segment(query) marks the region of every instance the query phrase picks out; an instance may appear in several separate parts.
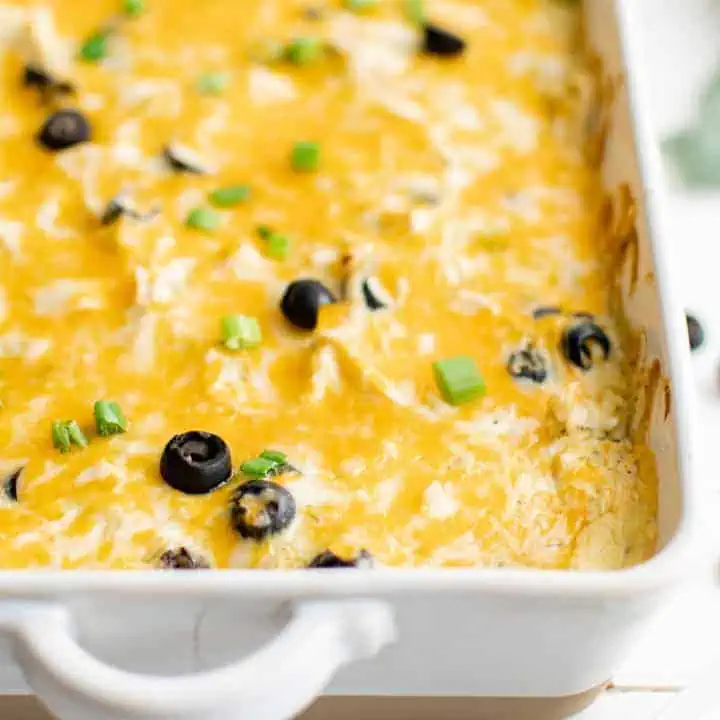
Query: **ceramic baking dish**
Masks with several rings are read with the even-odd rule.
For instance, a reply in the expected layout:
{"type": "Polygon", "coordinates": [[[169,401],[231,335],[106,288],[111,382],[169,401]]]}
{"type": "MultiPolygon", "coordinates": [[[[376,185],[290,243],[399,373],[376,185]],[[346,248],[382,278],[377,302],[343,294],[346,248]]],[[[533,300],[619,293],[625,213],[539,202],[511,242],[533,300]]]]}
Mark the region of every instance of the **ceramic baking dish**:
{"type": "Polygon", "coordinates": [[[632,4],[618,0],[586,0],[587,37],[599,56],[606,101],[595,119],[599,150],[604,149],[603,175],[608,189],[607,223],[626,238],[618,265],[618,293],[626,316],[640,338],[646,380],[638,390],[641,400],[638,422],[645,422],[658,465],[660,545],[657,555],[643,566],[617,572],[577,572],[513,570],[235,571],[182,573],[132,572],[0,572],[0,692],[31,690],[59,717],[69,720],[158,720],[275,720],[293,716],[312,705],[309,717],[429,717],[558,718],[578,710],[609,677],[640,628],[684,574],[691,513],[688,488],[690,453],[688,358],[684,318],[671,286],[671,272],[660,241],[663,225],[656,152],[645,121],[642,77],[637,73],[640,50],[633,42],[632,4]]]}

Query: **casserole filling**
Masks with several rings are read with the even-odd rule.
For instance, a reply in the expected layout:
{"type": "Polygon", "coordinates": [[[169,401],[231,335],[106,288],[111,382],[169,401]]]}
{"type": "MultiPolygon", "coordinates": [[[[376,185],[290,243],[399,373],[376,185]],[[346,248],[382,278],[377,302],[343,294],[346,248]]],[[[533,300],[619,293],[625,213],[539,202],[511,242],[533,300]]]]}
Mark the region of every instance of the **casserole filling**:
{"type": "Polygon", "coordinates": [[[603,569],[629,566],[650,557],[656,543],[656,482],[653,455],[629,430],[634,407],[631,365],[619,319],[610,312],[611,252],[596,228],[602,193],[597,169],[586,155],[587,91],[593,80],[579,51],[578,9],[560,0],[211,0],[181,4],[167,0],[45,0],[45,5],[0,1],[0,469],[6,488],[0,503],[0,566],[7,567],[111,568],[461,566],[603,569]]]}

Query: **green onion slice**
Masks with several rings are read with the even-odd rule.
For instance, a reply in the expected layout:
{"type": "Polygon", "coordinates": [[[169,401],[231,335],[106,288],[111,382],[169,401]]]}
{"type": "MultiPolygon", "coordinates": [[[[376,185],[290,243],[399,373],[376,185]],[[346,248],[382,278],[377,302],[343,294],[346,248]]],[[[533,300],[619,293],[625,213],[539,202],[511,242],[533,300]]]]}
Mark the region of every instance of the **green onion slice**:
{"type": "Polygon", "coordinates": [[[279,465],[286,463],[288,458],[286,454],[280,451],[269,449],[265,449],[260,455],[259,457],[264,459],[269,460],[279,465]]]}
{"type": "Polygon", "coordinates": [[[210,72],[200,75],[197,81],[197,88],[200,93],[211,95],[219,95],[228,87],[230,79],[228,73],[218,72],[210,72]]]}
{"type": "Polygon", "coordinates": [[[343,0],[343,6],[347,9],[353,12],[360,13],[369,11],[378,7],[379,4],[379,0],[343,0]]]}
{"type": "Polygon", "coordinates": [[[123,0],[123,10],[126,15],[130,17],[136,17],[143,13],[145,9],[145,0],[123,0]]]}
{"type": "Polygon", "coordinates": [[[404,0],[403,6],[405,15],[408,20],[414,24],[421,25],[426,22],[426,15],[423,0],[404,0]]]}
{"type": "Polygon", "coordinates": [[[244,474],[254,477],[261,478],[266,476],[277,467],[278,463],[276,461],[261,457],[259,457],[247,461],[241,464],[240,469],[244,474]]]}
{"type": "Polygon", "coordinates": [[[229,349],[234,350],[249,349],[260,345],[262,338],[262,334],[259,322],[256,318],[237,314],[224,316],[221,321],[221,334],[224,345],[229,349]]]}
{"type": "Polygon", "coordinates": [[[250,187],[243,185],[236,185],[216,189],[209,194],[209,200],[215,207],[224,208],[232,207],[249,199],[251,192],[250,187]]]}
{"type": "Polygon", "coordinates": [[[290,242],[287,236],[271,232],[269,236],[266,239],[267,243],[266,250],[267,255],[272,259],[280,261],[285,260],[289,252],[290,246],[290,242]]]}
{"type": "Polygon", "coordinates": [[[86,438],[75,419],[70,421],[56,421],[52,423],[51,432],[51,436],[54,447],[64,453],[68,453],[73,445],[83,448],[87,447],[88,443],[86,438]]]}
{"type": "Polygon", "coordinates": [[[318,169],[320,161],[320,147],[316,142],[302,141],[296,143],[293,148],[291,156],[291,163],[294,170],[301,172],[313,172],[318,169]]]}
{"type": "Polygon", "coordinates": [[[297,66],[305,66],[310,65],[320,60],[324,54],[325,50],[324,42],[319,38],[311,36],[296,37],[285,47],[284,56],[287,61],[297,66]]]}
{"type": "Polygon", "coordinates": [[[109,400],[100,400],[95,402],[94,407],[94,414],[97,432],[100,436],[105,437],[116,434],[124,433],[127,429],[128,424],[120,407],[117,402],[109,400]]]}
{"type": "Polygon", "coordinates": [[[433,369],[436,382],[444,399],[452,405],[464,404],[485,394],[486,388],[484,381],[473,358],[468,356],[458,356],[451,358],[443,359],[433,363],[433,369]]]}
{"type": "Polygon", "coordinates": [[[98,62],[109,55],[109,46],[110,32],[106,30],[101,30],[90,36],[81,46],[79,53],[80,58],[88,62],[98,62]]]}
{"type": "Polygon", "coordinates": [[[217,229],[220,224],[220,217],[213,209],[202,207],[197,207],[190,211],[186,219],[186,224],[189,228],[205,232],[211,232],[217,229]]]}

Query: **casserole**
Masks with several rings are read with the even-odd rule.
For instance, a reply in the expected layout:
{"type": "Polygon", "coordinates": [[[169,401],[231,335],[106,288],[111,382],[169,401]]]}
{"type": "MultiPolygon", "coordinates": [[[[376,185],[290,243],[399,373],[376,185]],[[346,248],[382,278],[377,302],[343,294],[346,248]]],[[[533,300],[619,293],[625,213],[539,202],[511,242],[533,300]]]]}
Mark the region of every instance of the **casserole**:
{"type": "Polygon", "coordinates": [[[621,223],[636,205],[636,236],[630,225],[620,284],[629,321],[643,329],[647,400],[644,416],[658,463],[660,488],[660,553],[642,566],[613,573],[562,574],[553,572],[508,570],[357,573],[328,578],[315,573],[251,574],[236,572],[193,576],[19,573],[2,575],[2,626],[31,686],[60,717],[180,717],[286,717],[307,704],[346,660],[374,654],[397,634],[399,642],[383,651],[374,662],[346,669],[329,689],[336,694],[567,698],[602,684],[638,626],[680,574],[688,514],[685,483],[688,468],[686,375],[683,320],[668,284],[661,249],[652,245],[648,231],[661,223],[656,195],[643,191],[641,178],[654,179],[655,157],[640,118],[634,140],[628,123],[631,106],[641,105],[642,87],[631,73],[625,86],[614,84],[622,69],[621,41],[630,11],[617,7],[618,26],[609,3],[592,2],[587,5],[589,31],[616,90],[610,117],[599,117],[600,127],[608,120],[605,179],[616,200],[608,222],[621,223]],[[156,671],[146,646],[166,647],[163,632],[176,651],[183,635],[193,651],[185,667],[177,655],[178,671],[219,668],[180,678],[141,677],[112,667],[133,666],[134,671],[156,671]],[[282,622],[288,623],[279,638],[236,665],[231,661],[257,645],[282,622]],[[81,618],[79,645],[71,630],[70,618],[81,618]],[[135,663],[120,655],[134,644],[135,663]]]}

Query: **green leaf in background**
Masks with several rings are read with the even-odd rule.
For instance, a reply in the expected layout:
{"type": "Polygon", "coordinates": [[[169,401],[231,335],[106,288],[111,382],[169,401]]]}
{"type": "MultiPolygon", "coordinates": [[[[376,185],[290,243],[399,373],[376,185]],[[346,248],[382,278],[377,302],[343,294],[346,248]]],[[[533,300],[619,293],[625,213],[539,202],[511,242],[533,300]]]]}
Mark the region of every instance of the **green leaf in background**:
{"type": "Polygon", "coordinates": [[[702,93],[698,102],[696,116],[687,127],[664,140],[662,147],[665,155],[680,180],[688,188],[695,189],[720,187],[720,73],[714,76],[702,93]]]}
{"type": "Polygon", "coordinates": [[[696,127],[677,133],[666,140],[663,145],[663,150],[675,169],[681,182],[691,188],[708,188],[720,186],[720,124],[716,129],[717,138],[710,136],[696,127]]]}

